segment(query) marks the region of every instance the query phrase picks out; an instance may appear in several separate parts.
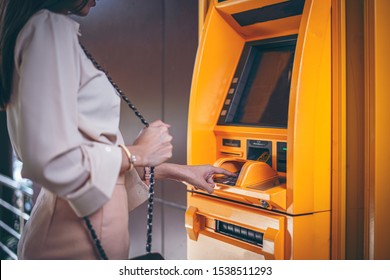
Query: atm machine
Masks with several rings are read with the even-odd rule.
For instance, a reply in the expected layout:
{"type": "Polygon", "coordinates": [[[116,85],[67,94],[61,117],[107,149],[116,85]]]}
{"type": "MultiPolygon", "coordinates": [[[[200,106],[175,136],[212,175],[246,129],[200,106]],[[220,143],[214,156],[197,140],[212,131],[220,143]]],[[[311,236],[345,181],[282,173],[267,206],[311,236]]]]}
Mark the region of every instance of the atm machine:
{"type": "Polygon", "coordinates": [[[188,239],[188,259],[330,259],[331,180],[331,0],[212,0],[209,4],[200,39],[193,76],[189,109],[188,130],[188,165],[209,164],[221,167],[236,173],[237,177],[230,178],[221,176],[214,177],[216,184],[214,193],[210,195],[189,186],[185,222],[188,239]]]}

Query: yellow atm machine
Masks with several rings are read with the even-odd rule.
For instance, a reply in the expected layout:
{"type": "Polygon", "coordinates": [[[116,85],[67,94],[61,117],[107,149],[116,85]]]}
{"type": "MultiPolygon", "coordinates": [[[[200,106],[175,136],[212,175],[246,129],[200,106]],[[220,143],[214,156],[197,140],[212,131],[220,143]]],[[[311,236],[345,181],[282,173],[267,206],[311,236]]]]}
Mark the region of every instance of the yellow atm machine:
{"type": "Polygon", "coordinates": [[[188,259],[330,259],[331,181],[331,41],[331,0],[215,0],[207,1],[208,7],[202,31],[193,76],[189,112],[188,135],[188,164],[213,164],[237,173],[235,178],[215,177],[216,191],[211,195],[188,187],[188,206],[185,219],[188,238],[188,259]]]}

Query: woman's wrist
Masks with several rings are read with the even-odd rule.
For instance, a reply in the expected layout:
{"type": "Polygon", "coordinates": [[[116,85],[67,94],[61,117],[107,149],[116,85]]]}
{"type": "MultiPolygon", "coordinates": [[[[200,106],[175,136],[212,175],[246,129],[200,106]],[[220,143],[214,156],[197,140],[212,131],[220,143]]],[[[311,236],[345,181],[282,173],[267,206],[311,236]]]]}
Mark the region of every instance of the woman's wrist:
{"type": "Polygon", "coordinates": [[[145,157],[143,156],[143,152],[141,148],[139,146],[133,145],[131,146],[127,146],[128,149],[134,157],[135,161],[134,162],[134,167],[142,167],[148,164],[145,161],[145,157]]]}
{"type": "MultiPolygon", "coordinates": [[[[123,160],[122,161],[122,171],[130,170],[133,168],[137,167],[137,171],[139,172],[141,178],[148,183],[148,180],[150,180],[150,166],[146,163],[142,154],[142,150],[138,146],[134,145],[135,146],[124,146],[125,148],[121,147],[123,160]],[[130,159],[126,151],[126,147],[129,153],[134,158],[130,159]],[[130,166],[132,162],[132,167],[130,166]]],[[[155,179],[169,179],[178,181],[182,182],[186,181],[189,177],[190,166],[171,163],[163,163],[155,167],[155,171],[154,175],[155,179]]]]}
{"type": "MultiPolygon", "coordinates": [[[[131,153],[127,146],[121,144],[117,145],[122,149],[122,159],[123,157],[123,151],[126,159],[127,159],[128,166],[129,167],[125,169],[130,171],[134,168],[135,162],[136,164],[137,159],[135,155],[131,153]]],[[[123,160],[122,161],[123,163],[123,160]]]]}
{"type": "Polygon", "coordinates": [[[131,170],[136,167],[139,168],[143,169],[144,163],[143,164],[143,159],[141,151],[138,147],[133,146],[129,146],[121,144],[117,146],[121,149],[122,153],[122,157],[121,172],[123,172],[131,170]]]}

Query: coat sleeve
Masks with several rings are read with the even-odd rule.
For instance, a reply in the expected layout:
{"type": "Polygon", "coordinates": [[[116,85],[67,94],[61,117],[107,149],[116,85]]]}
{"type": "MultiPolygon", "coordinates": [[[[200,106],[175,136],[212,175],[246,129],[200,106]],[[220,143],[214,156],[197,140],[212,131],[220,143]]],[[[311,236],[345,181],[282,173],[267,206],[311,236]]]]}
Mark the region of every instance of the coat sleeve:
{"type": "Polygon", "coordinates": [[[125,185],[127,193],[128,209],[129,213],[130,212],[139,206],[147,200],[149,196],[149,188],[140,178],[138,174],[135,170],[135,169],[130,170],[132,171],[126,172],[125,177],[125,185]]]}
{"type": "Polygon", "coordinates": [[[16,132],[19,145],[18,154],[23,162],[23,176],[34,181],[67,200],[78,216],[83,217],[91,214],[102,206],[111,197],[119,173],[122,155],[120,149],[115,145],[108,143],[85,141],[78,128],[78,91],[80,83],[80,68],[79,64],[80,54],[77,31],[73,22],[65,16],[51,13],[47,13],[27,24],[19,35],[15,50],[15,76],[18,80],[10,108],[11,113],[17,127],[16,132]]]}

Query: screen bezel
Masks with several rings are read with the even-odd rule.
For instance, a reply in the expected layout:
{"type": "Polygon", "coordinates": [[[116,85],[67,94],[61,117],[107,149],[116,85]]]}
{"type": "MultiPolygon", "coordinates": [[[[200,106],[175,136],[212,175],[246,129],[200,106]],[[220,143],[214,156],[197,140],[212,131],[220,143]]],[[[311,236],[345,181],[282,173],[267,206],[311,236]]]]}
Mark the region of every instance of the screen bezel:
{"type": "Polygon", "coordinates": [[[253,65],[254,57],[259,51],[264,50],[264,51],[271,50],[278,50],[286,48],[287,49],[295,48],[297,40],[297,34],[286,36],[263,40],[254,41],[246,43],[243,49],[240,59],[238,63],[224,102],[220,114],[217,125],[236,126],[263,127],[268,128],[278,128],[287,129],[287,121],[286,126],[276,125],[264,125],[234,122],[234,118],[238,109],[240,101],[244,94],[247,82],[253,65]]]}

